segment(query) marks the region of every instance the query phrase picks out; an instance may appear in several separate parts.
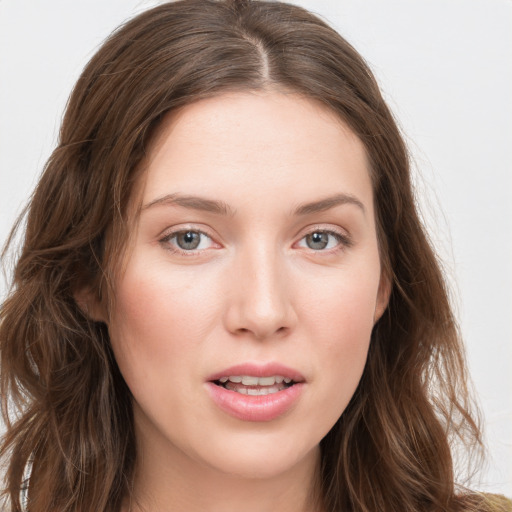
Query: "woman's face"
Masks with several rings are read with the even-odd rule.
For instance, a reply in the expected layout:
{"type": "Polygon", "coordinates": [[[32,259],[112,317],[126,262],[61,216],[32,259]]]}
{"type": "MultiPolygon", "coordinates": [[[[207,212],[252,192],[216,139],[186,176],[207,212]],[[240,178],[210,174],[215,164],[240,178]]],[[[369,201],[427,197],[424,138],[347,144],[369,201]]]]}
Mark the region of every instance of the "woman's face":
{"type": "Polygon", "coordinates": [[[135,424],[140,453],[146,461],[178,461],[182,468],[198,467],[249,477],[274,476],[318,459],[318,445],[343,412],[358,385],[365,364],[372,327],[387,304],[387,286],[382,284],[374,216],[372,189],[364,147],[357,137],[325,107],[291,93],[256,92],[227,94],[194,103],[167,118],[150,150],[142,193],[142,208],[129,246],[123,271],[115,283],[116,300],[108,322],[114,352],[122,373],[133,394],[135,424]]]}

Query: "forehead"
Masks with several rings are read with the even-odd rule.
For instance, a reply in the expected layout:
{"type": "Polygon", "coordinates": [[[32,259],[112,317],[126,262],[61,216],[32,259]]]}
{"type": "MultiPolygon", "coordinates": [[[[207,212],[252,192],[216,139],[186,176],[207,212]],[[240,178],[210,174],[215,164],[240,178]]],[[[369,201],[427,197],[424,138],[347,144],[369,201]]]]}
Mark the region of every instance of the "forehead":
{"type": "Polygon", "coordinates": [[[366,202],[372,194],[368,162],[364,145],[343,121],[332,111],[318,102],[292,93],[260,91],[254,92],[229,93],[193,103],[171,113],[164,119],[149,148],[142,188],[142,204],[146,203],[165,193],[190,193],[216,196],[221,194],[228,203],[245,197],[286,194],[281,196],[282,202],[293,198],[306,201],[311,198],[304,195],[326,195],[337,191],[361,195],[366,202]]]}

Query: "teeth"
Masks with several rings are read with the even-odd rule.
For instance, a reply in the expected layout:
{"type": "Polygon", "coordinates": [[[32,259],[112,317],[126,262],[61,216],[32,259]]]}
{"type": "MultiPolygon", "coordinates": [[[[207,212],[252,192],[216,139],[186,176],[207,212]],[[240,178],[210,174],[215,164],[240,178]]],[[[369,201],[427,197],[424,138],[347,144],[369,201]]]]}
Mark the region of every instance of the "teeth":
{"type": "Polygon", "coordinates": [[[280,390],[276,387],[269,387],[267,388],[261,388],[255,389],[251,388],[247,389],[247,394],[255,396],[260,395],[266,395],[274,393],[276,393],[280,390]]]}
{"type": "Polygon", "coordinates": [[[258,385],[263,386],[270,386],[275,384],[276,382],[276,378],[273,376],[269,376],[271,377],[264,377],[258,378],[258,385]]]}
{"type": "Polygon", "coordinates": [[[259,379],[258,377],[248,376],[242,376],[242,384],[246,385],[250,385],[253,386],[258,385],[259,379]]]}
{"type": "Polygon", "coordinates": [[[241,383],[247,386],[272,386],[275,384],[280,384],[283,382],[287,384],[291,383],[292,379],[283,377],[279,375],[263,377],[259,377],[247,375],[241,376],[225,376],[220,378],[219,381],[220,383],[224,384],[229,381],[233,383],[241,383]]]}

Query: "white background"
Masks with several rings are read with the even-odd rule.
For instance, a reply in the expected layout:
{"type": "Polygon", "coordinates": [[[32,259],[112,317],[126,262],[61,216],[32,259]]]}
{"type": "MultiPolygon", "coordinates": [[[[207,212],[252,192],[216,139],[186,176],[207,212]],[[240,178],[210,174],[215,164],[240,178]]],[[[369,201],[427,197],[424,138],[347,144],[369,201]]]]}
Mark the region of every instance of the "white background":
{"type": "MultiPolygon", "coordinates": [[[[391,106],[405,132],[421,178],[417,178],[425,218],[448,273],[468,353],[469,365],[484,413],[490,454],[487,467],[483,469],[477,488],[512,495],[512,75],[512,0],[304,0],[297,2],[324,17],[356,47],[370,63],[391,106]]],[[[151,0],[0,0],[0,242],[4,241],[14,219],[28,197],[56,140],[60,119],[67,97],[83,66],[104,38],[122,21],[159,2],[151,0]]],[[[6,293],[2,282],[0,294],[6,293]]]]}

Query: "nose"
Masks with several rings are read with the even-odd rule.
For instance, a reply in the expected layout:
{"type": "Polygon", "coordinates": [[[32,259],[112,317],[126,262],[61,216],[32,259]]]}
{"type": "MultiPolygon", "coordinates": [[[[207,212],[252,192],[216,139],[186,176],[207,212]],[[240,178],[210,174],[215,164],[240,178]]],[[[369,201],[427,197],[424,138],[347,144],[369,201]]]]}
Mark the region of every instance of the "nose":
{"type": "Polygon", "coordinates": [[[237,335],[247,335],[260,340],[277,336],[284,336],[293,330],[297,320],[296,312],[292,302],[292,284],[287,276],[282,259],[274,249],[261,247],[255,251],[249,251],[239,255],[229,278],[225,323],[228,331],[237,335]]]}

